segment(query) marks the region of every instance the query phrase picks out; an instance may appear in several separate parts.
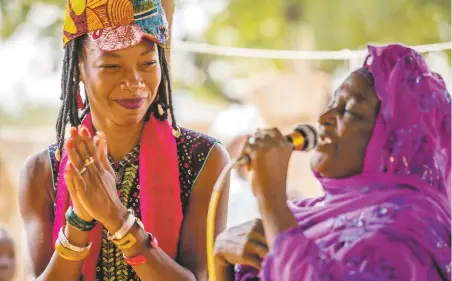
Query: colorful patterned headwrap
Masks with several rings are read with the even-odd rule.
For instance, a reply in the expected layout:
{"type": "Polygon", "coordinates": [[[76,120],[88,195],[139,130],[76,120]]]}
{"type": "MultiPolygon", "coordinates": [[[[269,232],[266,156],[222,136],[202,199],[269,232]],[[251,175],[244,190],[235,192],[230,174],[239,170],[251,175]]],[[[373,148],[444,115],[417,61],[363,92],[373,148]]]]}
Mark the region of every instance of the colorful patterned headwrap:
{"type": "Polygon", "coordinates": [[[69,0],[67,4],[63,38],[64,45],[76,38],[86,34],[95,42],[99,48],[105,51],[113,51],[133,46],[141,42],[142,38],[146,38],[165,48],[169,36],[168,27],[168,23],[160,0],[69,0]]]}

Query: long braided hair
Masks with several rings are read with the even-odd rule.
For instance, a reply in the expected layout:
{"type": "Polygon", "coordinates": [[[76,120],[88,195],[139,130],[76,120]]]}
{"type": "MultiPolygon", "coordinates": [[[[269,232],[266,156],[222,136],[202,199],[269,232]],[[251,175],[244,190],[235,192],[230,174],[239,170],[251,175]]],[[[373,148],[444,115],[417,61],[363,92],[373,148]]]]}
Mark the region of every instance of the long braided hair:
{"type": "MultiPolygon", "coordinates": [[[[82,47],[87,37],[83,36],[70,41],[65,47],[61,85],[61,93],[60,100],[62,100],[62,105],[59,111],[56,126],[58,152],[62,150],[64,144],[66,127],[68,123],[72,126],[78,126],[84,118],[90,111],[90,107],[88,99],[84,100],[83,109],[79,109],[77,98],[79,91],[80,78],[79,61],[82,55],[82,47]]],[[[171,120],[171,125],[174,130],[178,130],[175,118],[172,100],[172,92],[168,65],[165,54],[165,50],[158,45],[159,61],[162,71],[161,81],[159,85],[156,98],[148,110],[145,116],[145,121],[149,120],[151,113],[159,120],[167,120],[170,114],[171,120]],[[164,113],[160,115],[157,104],[161,105],[164,113]]]]}

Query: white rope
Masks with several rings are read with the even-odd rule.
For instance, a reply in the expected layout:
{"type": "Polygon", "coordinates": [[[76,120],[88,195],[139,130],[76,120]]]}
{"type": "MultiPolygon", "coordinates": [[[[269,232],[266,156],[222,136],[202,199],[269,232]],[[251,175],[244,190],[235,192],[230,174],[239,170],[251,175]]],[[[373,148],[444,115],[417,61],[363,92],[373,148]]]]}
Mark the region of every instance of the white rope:
{"type": "MultiPolygon", "coordinates": [[[[251,58],[273,59],[292,60],[349,60],[363,57],[367,54],[367,50],[353,50],[345,49],[338,51],[306,51],[284,50],[253,49],[247,48],[241,48],[213,45],[183,41],[176,41],[172,43],[172,49],[176,51],[181,51],[197,53],[210,54],[221,56],[227,56],[251,58]]],[[[422,53],[429,52],[435,52],[452,49],[452,42],[441,43],[413,46],[412,48],[422,53]]]]}

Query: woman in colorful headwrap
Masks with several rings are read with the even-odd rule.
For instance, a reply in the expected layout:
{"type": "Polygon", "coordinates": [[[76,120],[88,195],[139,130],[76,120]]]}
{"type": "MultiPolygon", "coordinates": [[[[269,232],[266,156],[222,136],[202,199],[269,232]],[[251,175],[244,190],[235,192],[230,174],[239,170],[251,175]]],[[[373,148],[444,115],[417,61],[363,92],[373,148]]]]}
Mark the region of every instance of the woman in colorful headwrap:
{"type": "Polygon", "coordinates": [[[369,46],[369,56],[364,67],[352,73],[337,90],[328,108],[318,119],[321,141],[312,158],[311,167],[326,192],[324,197],[287,203],[285,192],[286,173],[291,149],[278,130],[259,131],[253,136],[254,142],[246,144],[245,151],[252,159],[251,169],[253,173],[252,186],[259,205],[262,221],[256,221],[230,229],[219,235],[216,242],[217,270],[221,280],[233,280],[233,264],[245,264],[249,266],[237,267],[236,280],[297,281],[319,280],[402,281],[428,281],[451,280],[451,219],[449,198],[451,163],[451,101],[442,78],[428,69],[421,55],[402,45],[395,44],[382,47],[369,46]]]}
{"type": "MultiPolygon", "coordinates": [[[[26,229],[33,268],[38,280],[90,281],[97,280],[207,280],[205,239],[207,210],[212,189],[217,177],[228,161],[227,152],[216,140],[191,130],[180,128],[176,125],[171,99],[171,88],[167,63],[164,52],[168,37],[168,27],[160,0],[117,0],[95,1],[69,0],[64,28],[65,50],[62,79],[62,105],[57,123],[57,143],[28,159],[22,172],[20,187],[20,206],[26,229]],[[78,89],[80,81],[84,86],[83,97],[78,89]],[[71,127],[67,140],[65,130],[68,123],[71,127]]],[[[228,193],[221,200],[220,218],[217,225],[218,230],[225,229],[228,193]]]]}

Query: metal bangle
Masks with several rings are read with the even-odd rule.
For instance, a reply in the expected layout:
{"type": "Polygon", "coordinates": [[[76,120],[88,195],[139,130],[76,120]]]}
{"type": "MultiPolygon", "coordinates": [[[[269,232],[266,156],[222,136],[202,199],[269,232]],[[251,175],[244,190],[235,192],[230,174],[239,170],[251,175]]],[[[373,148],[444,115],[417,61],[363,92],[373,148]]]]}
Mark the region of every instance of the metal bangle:
{"type": "Polygon", "coordinates": [[[91,247],[92,243],[91,242],[85,247],[79,247],[72,244],[71,244],[67,238],[64,233],[64,227],[66,226],[62,226],[60,229],[59,233],[58,238],[63,246],[68,249],[77,252],[82,252],[89,251],[91,247]]]}
{"type": "Polygon", "coordinates": [[[91,222],[88,222],[78,217],[71,206],[67,211],[65,215],[67,222],[72,226],[78,230],[83,232],[87,232],[90,231],[96,226],[97,222],[96,220],[92,220],[91,222]]]}

